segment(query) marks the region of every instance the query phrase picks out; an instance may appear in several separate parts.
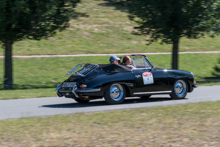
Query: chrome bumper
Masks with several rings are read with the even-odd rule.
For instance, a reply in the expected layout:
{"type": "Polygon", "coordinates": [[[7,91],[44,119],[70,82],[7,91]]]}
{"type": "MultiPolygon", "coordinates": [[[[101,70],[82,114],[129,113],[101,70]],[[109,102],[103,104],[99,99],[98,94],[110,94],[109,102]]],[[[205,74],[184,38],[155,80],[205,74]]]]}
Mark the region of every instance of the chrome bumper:
{"type": "Polygon", "coordinates": [[[192,85],[193,88],[197,88],[199,86],[195,84],[192,85]]]}
{"type": "Polygon", "coordinates": [[[86,88],[88,89],[76,89],[75,92],[85,93],[96,92],[98,92],[102,90],[100,89],[90,89],[86,88]]]}
{"type": "Polygon", "coordinates": [[[62,89],[60,85],[57,85],[56,92],[59,97],[62,97],[63,96],[62,93],[60,93],[61,88],[62,89]]]}
{"type": "Polygon", "coordinates": [[[66,96],[70,95],[68,94],[73,94],[75,98],[78,98],[79,97],[77,93],[87,93],[98,92],[102,90],[98,88],[99,89],[93,89],[89,88],[85,89],[74,89],[73,87],[73,90],[63,90],[61,86],[59,85],[57,85],[56,92],[59,97],[66,96]]]}

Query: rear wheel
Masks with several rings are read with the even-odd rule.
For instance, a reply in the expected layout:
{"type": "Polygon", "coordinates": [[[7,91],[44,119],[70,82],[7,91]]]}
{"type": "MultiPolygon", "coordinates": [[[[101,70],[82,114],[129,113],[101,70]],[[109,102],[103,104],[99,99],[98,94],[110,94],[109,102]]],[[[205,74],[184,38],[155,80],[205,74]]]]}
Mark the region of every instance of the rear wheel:
{"type": "Polygon", "coordinates": [[[91,100],[83,99],[81,99],[77,98],[79,99],[75,98],[74,100],[79,103],[87,103],[91,100]]]}
{"type": "Polygon", "coordinates": [[[186,94],[187,96],[188,89],[188,85],[185,80],[177,80],[174,85],[173,88],[171,95],[170,93],[171,98],[176,99],[181,99],[185,98],[186,94]]]}
{"type": "Polygon", "coordinates": [[[106,102],[109,104],[118,104],[123,102],[125,98],[126,94],[126,91],[123,85],[116,83],[115,83],[111,85],[106,89],[104,97],[106,102]]]}

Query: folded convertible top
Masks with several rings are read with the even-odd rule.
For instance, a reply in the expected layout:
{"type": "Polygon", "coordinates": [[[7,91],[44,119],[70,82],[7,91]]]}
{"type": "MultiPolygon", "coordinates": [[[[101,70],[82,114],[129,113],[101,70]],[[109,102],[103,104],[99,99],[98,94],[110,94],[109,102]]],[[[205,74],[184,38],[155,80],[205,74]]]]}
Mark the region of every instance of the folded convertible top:
{"type": "Polygon", "coordinates": [[[97,69],[103,70],[110,73],[121,72],[131,72],[131,69],[123,65],[115,64],[99,64],[99,68],[97,69]]]}

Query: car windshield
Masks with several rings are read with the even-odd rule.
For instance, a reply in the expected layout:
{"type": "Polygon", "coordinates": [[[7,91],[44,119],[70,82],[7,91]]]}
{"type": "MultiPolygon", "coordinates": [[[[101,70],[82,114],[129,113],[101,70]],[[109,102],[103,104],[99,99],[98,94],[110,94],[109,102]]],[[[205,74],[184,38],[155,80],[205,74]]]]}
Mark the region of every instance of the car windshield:
{"type": "Polygon", "coordinates": [[[137,68],[145,68],[150,69],[151,67],[144,57],[145,56],[131,56],[131,61],[132,59],[131,63],[132,62],[131,64],[135,66],[137,68]]]}

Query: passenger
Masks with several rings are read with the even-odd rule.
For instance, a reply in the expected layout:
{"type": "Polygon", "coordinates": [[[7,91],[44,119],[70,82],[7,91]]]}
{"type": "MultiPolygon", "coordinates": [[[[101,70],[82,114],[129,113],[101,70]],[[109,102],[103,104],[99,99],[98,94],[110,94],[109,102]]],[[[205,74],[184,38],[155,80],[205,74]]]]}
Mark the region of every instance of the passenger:
{"type": "Polygon", "coordinates": [[[124,56],[123,59],[122,64],[132,69],[134,69],[136,68],[132,65],[131,64],[132,62],[129,56],[124,56]]]}
{"type": "Polygon", "coordinates": [[[110,62],[111,63],[118,64],[118,61],[121,59],[119,58],[114,55],[112,56],[111,56],[109,60],[110,62]]]}

